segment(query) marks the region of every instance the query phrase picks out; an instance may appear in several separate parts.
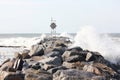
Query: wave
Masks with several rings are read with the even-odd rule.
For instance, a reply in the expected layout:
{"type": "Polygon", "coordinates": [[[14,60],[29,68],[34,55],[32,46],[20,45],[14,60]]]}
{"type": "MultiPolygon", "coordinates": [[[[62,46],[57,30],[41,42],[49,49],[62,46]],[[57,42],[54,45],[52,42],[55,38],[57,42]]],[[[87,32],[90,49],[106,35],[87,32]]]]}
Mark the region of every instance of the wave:
{"type": "Polygon", "coordinates": [[[120,45],[116,42],[111,39],[108,35],[102,35],[96,31],[97,30],[93,27],[89,26],[84,26],[86,27],[82,27],[75,37],[74,40],[74,44],[71,46],[79,46],[85,49],[91,50],[92,51],[96,51],[100,52],[102,56],[103,56],[108,60],[114,63],[119,63],[120,57],[120,45]]]}

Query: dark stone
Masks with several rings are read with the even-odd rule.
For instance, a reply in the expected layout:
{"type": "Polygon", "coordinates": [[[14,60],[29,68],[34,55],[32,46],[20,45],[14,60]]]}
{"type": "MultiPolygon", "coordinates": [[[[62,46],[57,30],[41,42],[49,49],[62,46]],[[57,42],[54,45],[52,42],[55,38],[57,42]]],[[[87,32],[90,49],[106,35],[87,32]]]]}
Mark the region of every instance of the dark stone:
{"type": "Polygon", "coordinates": [[[22,70],[24,61],[21,59],[16,59],[16,60],[13,66],[14,69],[22,71],[20,70],[22,70]]]}
{"type": "Polygon", "coordinates": [[[53,74],[57,71],[60,70],[64,70],[69,69],[63,66],[58,66],[60,67],[55,67],[51,69],[48,70],[48,72],[53,74]]]}
{"type": "Polygon", "coordinates": [[[69,49],[67,50],[69,51],[75,51],[80,52],[78,51],[83,51],[83,49],[79,47],[74,47],[69,49]]]}
{"type": "Polygon", "coordinates": [[[85,58],[81,56],[77,55],[73,56],[71,56],[65,59],[65,61],[70,62],[74,62],[81,61],[85,61],[85,58]]]}

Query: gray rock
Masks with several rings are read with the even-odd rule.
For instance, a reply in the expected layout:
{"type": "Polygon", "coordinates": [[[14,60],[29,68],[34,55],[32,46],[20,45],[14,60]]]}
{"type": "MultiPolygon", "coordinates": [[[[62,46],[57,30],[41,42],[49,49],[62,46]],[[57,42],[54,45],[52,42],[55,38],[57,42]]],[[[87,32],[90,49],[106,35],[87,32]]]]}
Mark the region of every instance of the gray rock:
{"type": "Polygon", "coordinates": [[[92,77],[95,76],[94,74],[80,70],[73,69],[69,69],[67,70],[59,70],[55,73],[53,75],[53,80],[91,80],[92,77]]]}
{"type": "Polygon", "coordinates": [[[54,57],[56,56],[60,57],[62,55],[57,51],[53,51],[49,53],[44,56],[50,57],[54,57]]]}
{"type": "Polygon", "coordinates": [[[27,69],[25,72],[26,76],[25,74],[25,80],[53,80],[53,78],[51,74],[45,71],[41,70],[36,70],[29,68],[31,69],[27,69]]]}
{"type": "Polygon", "coordinates": [[[53,74],[57,71],[60,70],[64,70],[69,69],[63,66],[58,66],[60,67],[55,67],[51,69],[48,70],[48,72],[53,74]]]}
{"type": "Polygon", "coordinates": [[[50,57],[43,59],[38,62],[40,62],[44,64],[49,64],[59,66],[62,64],[62,61],[60,57],[50,57]]]}

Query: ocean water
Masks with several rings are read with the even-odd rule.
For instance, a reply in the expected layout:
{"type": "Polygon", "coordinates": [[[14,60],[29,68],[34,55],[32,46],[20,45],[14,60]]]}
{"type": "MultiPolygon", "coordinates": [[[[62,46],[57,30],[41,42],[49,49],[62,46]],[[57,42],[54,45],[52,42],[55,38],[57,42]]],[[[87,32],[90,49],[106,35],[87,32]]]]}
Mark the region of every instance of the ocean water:
{"type": "MultiPolygon", "coordinates": [[[[73,45],[69,47],[78,46],[79,46],[83,48],[83,49],[87,49],[93,51],[97,51],[101,53],[105,58],[114,63],[117,63],[119,61],[120,51],[120,33],[104,33],[100,34],[94,31],[94,29],[90,29],[85,28],[81,29],[78,33],[66,33],[66,32],[59,34],[57,34],[57,36],[61,36],[68,37],[73,41],[73,45]]],[[[50,36],[50,34],[46,33],[48,34],[0,34],[0,65],[5,59],[10,58],[12,58],[15,52],[20,52],[24,50],[25,49],[30,49],[32,45],[36,44],[46,37],[46,36],[50,36]]]]}

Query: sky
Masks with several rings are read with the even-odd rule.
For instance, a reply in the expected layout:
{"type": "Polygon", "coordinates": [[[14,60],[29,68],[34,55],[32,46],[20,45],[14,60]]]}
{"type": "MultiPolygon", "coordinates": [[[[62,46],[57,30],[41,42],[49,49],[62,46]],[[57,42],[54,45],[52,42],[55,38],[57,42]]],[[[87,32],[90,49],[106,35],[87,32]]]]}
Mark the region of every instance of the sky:
{"type": "Polygon", "coordinates": [[[103,33],[120,33],[120,0],[0,0],[0,33],[48,33],[51,31],[50,26],[51,21],[51,17],[56,20],[57,27],[56,29],[58,33],[66,32],[70,33],[74,33],[78,32],[80,28],[86,26],[86,25],[93,26],[100,32],[103,33]]]}

